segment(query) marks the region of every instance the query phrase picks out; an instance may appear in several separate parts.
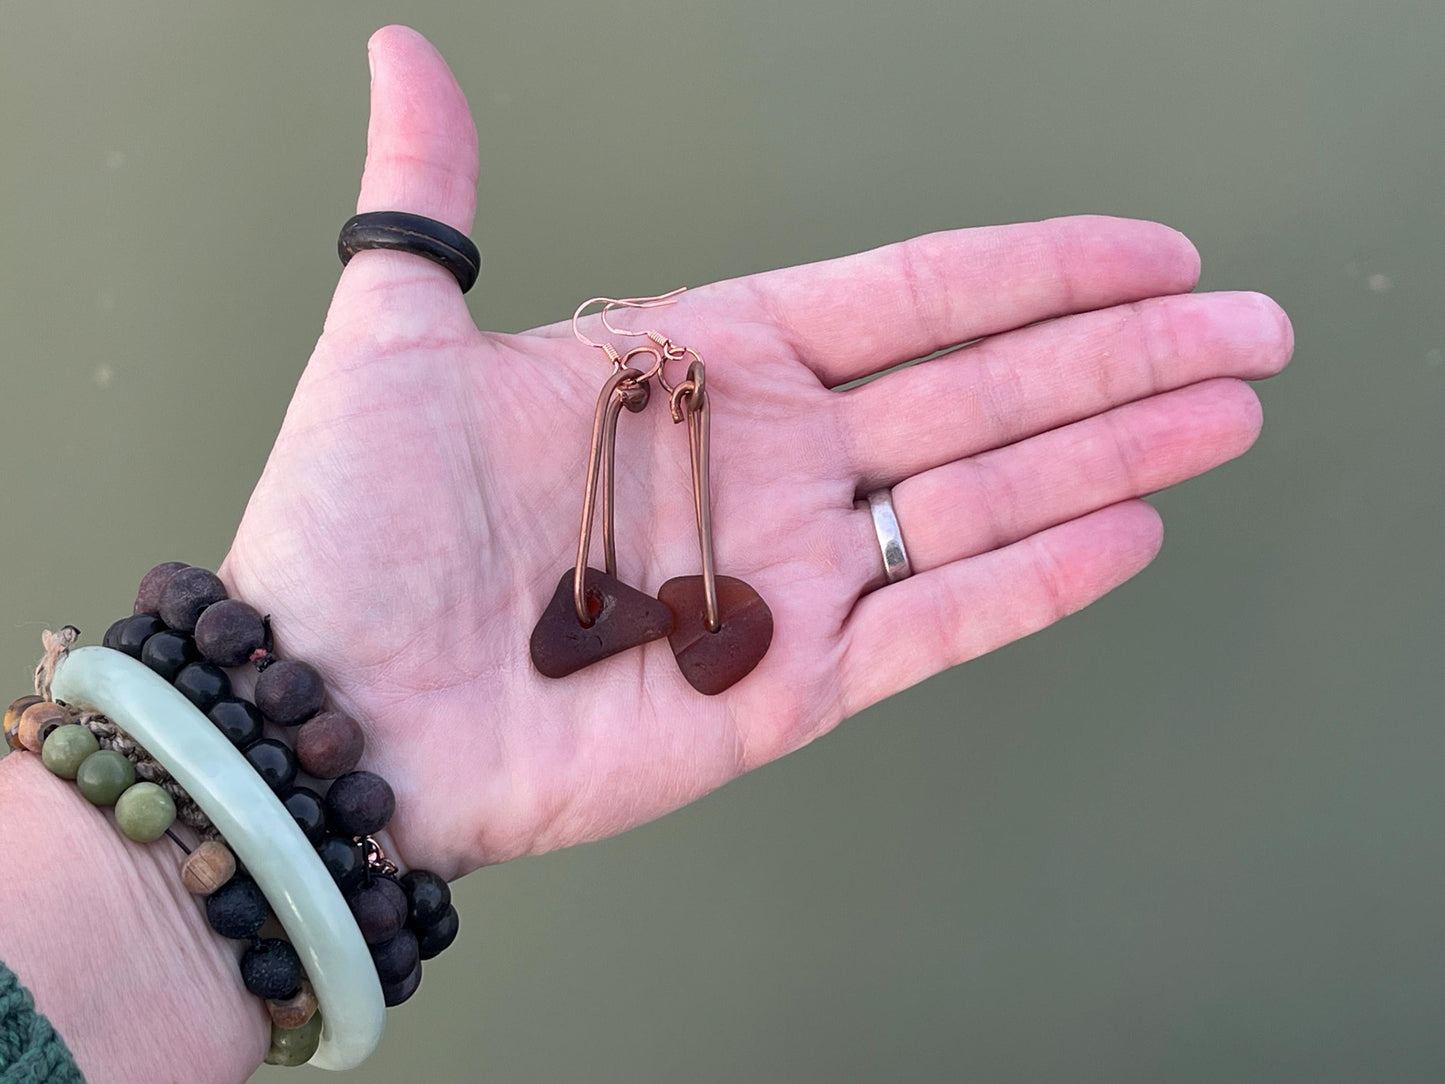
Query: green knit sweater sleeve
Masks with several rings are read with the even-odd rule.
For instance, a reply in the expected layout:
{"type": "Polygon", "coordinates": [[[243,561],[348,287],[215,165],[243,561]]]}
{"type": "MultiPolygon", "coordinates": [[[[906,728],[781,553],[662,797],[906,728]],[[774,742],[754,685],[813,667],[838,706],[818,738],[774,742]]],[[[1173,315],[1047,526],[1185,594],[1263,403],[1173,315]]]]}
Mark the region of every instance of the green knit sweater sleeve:
{"type": "Polygon", "coordinates": [[[0,1084],[84,1084],[84,1079],[63,1041],[44,1016],[35,1010],[33,998],[8,968],[0,960],[0,1084]]]}

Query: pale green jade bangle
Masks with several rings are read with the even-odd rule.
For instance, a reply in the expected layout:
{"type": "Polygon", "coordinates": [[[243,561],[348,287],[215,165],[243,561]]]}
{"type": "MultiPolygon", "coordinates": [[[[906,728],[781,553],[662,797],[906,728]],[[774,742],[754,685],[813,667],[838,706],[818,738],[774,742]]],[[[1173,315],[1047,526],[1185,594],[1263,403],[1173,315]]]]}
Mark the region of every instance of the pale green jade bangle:
{"type": "Polygon", "coordinates": [[[326,868],[285,807],[241,754],[186,697],[145,665],[118,651],[97,646],[75,649],[57,665],[51,689],[52,697],[69,705],[89,707],[109,717],[162,765],[210,819],[259,886],[288,935],[314,988],[323,1018],[322,1042],[309,1064],[338,1071],[358,1066],[374,1051],[383,1034],[385,1006],[373,960],[350,910],[326,868]]]}

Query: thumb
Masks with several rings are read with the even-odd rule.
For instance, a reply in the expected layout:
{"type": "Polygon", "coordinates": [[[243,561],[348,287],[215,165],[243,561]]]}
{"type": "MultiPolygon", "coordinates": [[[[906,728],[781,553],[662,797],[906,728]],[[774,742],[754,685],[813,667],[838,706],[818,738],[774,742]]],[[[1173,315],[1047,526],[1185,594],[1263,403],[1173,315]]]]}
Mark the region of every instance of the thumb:
{"type": "MultiPolygon", "coordinates": [[[[437,219],[468,234],[473,222],[478,166],[476,132],[465,97],[442,56],[426,38],[411,28],[392,24],[375,32],[368,43],[371,83],[367,153],[356,212],[399,210],[437,219]]],[[[338,285],[328,324],[355,308],[364,294],[371,300],[359,307],[374,319],[377,289],[394,289],[444,295],[456,303],[458,313],[466,311],[453,276],[441,266],[407,253],[367,250],[353,256],[338,285]]]]}

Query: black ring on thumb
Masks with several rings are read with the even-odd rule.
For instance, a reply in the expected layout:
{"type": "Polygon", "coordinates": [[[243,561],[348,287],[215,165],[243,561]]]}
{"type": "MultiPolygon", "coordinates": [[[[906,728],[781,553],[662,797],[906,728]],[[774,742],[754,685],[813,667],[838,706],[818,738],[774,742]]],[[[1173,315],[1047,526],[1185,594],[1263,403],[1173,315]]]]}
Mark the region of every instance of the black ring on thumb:
{"type": "Polygon", "coordinates": [[[475,244],[464,234],[443,222],[423,216],[400,211],[380,211],[355,215],[344,224],[337,239],[338,254],[344,266],[357,252],[369,249],[385,249],[412,253],[442,265],[455,277],[462,292],[466,293],[475,283],[480,272],[481,256],[475,244]]]}

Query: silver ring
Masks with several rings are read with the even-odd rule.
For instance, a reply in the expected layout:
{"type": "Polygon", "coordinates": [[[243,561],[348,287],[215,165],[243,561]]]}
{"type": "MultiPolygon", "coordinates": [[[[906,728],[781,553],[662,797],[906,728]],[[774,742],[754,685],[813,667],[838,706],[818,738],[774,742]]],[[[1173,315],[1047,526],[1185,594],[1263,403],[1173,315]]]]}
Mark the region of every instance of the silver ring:
{"type": "Polygon", "coordinates": [[[867,499],[882,555],[887,582],[892,583],[911,576],[912,569],[892,502],[891,489],[885,488],[867,494],[867,499]]]}

